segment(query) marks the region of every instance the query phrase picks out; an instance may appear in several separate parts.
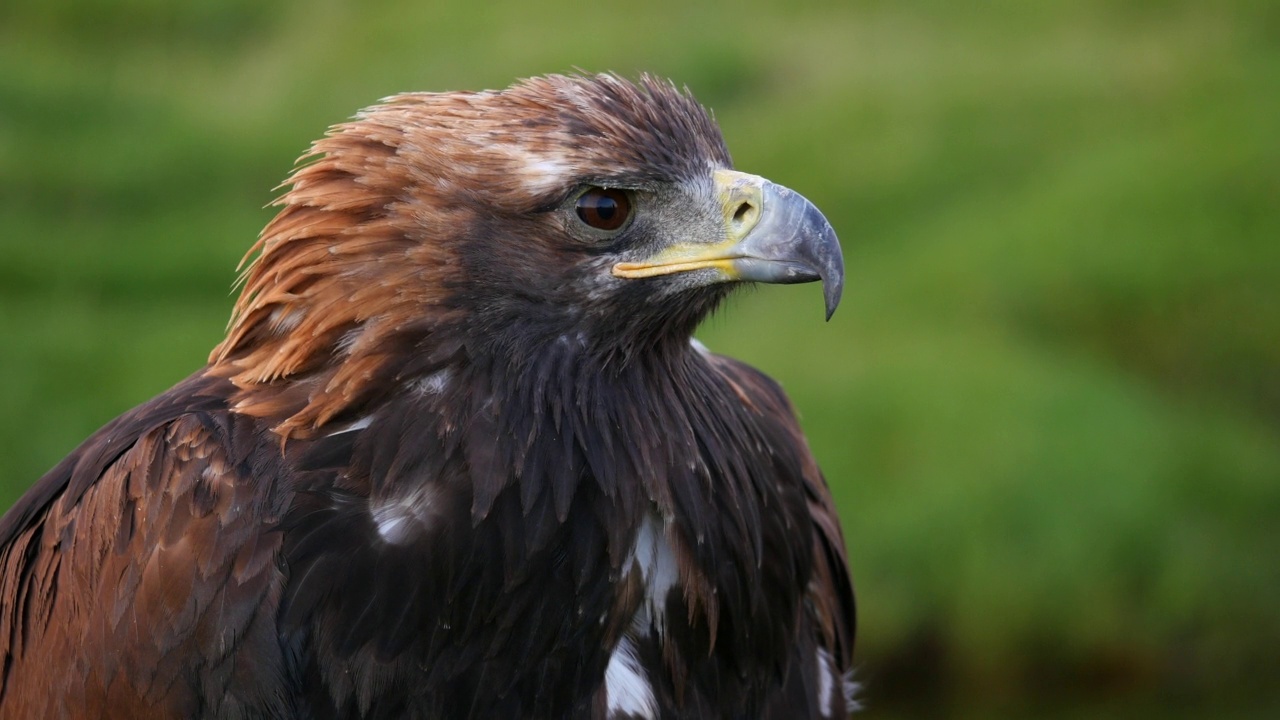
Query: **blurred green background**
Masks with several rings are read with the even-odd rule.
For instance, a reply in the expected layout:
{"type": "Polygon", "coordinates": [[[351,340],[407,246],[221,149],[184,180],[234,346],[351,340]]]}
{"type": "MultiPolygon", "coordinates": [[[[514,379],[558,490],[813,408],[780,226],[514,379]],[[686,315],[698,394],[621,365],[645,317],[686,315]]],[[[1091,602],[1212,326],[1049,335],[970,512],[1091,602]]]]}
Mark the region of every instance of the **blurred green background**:
{"type": "Polygon", "coordinates": [[[394,91],[498,88],[521,76],[574,69],[656,72],[688,85],[716,111],[738,166],[802,191],[828,214],[845,244],[849,288],[834,321],[824,325],[817,287],[768,288],[741,295],[700,333],[711,348],[746,359],[777,377],[791,393],[840,504],[860,599],[859,667],[870,717],[1280,717],[1280,4],[1273,2],[739,2],[718,9],[685,1],[593,4],[161,0],[11,1],[0,6],[0,502],[4,507],[95,428],[198,368],[224,329],[237,263],[271,213],[263,208],[295,158],[329,125],[394,91]]]}

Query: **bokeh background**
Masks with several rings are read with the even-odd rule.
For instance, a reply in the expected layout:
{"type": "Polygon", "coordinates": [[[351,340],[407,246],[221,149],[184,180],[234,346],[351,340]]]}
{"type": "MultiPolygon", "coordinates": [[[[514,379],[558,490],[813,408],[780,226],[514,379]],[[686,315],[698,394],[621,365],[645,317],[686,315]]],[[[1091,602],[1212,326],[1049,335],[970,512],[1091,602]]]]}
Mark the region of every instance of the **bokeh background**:
{"type": "Polygon", "coordinates": [[[869,717],[1280,717],[1280,4],[1268,0],[1200,2],[737,2],[723,7],[657,0],[636,3],[342,2],[331,0],[12,0],[0,5],[0,505],[6,506],[92,430],[198,368],[225,327],[235,266],[271,213],[263,208],[294,160],[329,125],[394,91],[498,88],[521,76],[574,69],[656,72],[688,85],[718,116],[738,166],[801,190],[827,213],[845,243],[849,287],[835,320],[824,325],[817,287],[769,288],[742,294],[700,333],[711,348],[746,359],[778,378],[791,393],[841,506],[860,602],[859,666],[869,717]]]}

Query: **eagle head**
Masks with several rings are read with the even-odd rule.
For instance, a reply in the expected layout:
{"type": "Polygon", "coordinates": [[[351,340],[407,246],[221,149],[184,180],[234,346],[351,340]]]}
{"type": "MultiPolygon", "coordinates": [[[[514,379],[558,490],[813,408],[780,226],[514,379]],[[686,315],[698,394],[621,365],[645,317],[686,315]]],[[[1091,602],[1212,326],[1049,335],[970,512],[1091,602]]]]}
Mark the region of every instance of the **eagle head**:
{"type": "Polygon", "coordinates": [[[790,283],[823,281],[828,319],[839,301],[843,280],[842,256],[834,231],[816,207],[792,190],[734,169],[719,128],[687,91],[646,75],[635,83],[604,75],[535,77],[502,91],[401,94],[387,99],[330,130],[301,160],[252,254],[226,339],[212,353],[213,372],[229,378],[239,387],[238,411],[276,419],[282,435],[305,435],[332,421],[353,417],[381,391],[422,379],[459,360],[502,364],[518,375],[537,359],[565,352],[606,371],[685,351],[694,328],[730,290],[746,282],[790,283]]]}

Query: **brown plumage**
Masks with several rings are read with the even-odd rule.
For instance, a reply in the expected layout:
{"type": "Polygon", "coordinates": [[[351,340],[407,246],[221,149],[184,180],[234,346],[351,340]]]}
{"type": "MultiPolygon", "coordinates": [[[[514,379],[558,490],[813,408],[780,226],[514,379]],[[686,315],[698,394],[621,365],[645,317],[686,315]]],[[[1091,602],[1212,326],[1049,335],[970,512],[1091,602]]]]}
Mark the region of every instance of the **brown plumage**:
{"type": "Polygon", "coordinates": [[[734,171],[714,121],[688,94],[650,77],[636,83],[604,76],[534,78],[500,92],[399,95],[367,110],[314,144],[257,245],[226,337],[200,372],[101,429],[36,484],[0,521],[0,718],[797,718],[842,718],[850,709],[854,608],[840,528],[829,492],[781,389],[758,371],[690,343],[692,330],[731,290],[745,282],[825,282],[828,316],[838,301],[843,272],[835,236],[813,205],[783,187],[734,171]]]}

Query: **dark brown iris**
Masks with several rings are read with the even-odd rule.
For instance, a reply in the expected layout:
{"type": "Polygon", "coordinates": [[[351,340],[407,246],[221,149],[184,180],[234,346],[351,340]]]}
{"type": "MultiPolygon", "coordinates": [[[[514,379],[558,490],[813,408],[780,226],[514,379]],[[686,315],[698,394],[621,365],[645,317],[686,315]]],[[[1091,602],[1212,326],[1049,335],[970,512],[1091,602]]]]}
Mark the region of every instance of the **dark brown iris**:
{"type": "Polygon", "coordinates": [[[617,230],[623,226],[631,214],[631,202],[627,193],[623,190],[604,188],[591,188],[582,194],[576,201],[576,212],[579,218],[590,227],[606,231],[617,230]]]}

